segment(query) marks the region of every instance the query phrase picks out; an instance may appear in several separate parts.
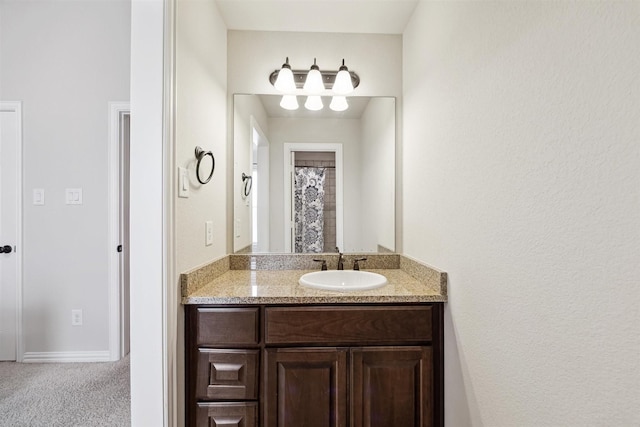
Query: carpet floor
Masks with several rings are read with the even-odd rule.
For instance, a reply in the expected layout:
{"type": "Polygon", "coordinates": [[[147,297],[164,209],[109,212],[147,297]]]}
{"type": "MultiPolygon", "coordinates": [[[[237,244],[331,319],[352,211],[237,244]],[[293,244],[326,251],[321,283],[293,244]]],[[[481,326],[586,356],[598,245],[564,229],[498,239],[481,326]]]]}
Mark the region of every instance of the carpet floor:
{"type": "Polygon", "coordinates": [[[101,426],[118,427],[130,426],[130,391],[129,356],[117,362],[101,363],[28,363],[0,362],[0,427],[97,427],[101,426]]]}

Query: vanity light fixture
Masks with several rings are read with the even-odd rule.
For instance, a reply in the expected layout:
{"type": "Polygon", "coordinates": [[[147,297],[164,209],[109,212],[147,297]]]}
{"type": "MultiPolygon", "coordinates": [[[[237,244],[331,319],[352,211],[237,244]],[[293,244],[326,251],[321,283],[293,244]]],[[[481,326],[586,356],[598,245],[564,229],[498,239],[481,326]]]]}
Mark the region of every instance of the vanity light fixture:
{"type": "Polygon", "coordinates": [[[336,94],[343,95],[350,93],[354,90],[354,88],[351,77],[343,59],[340,67],[335,79],[332,89],[336,94]]]}
{"type": "Polygon", "coordinates": [[[312,111],[318,111],[322,109],[323,108],[323,104],[320,96],[318,95],[309,95],[305,103],[305,108],[312,111]]]}
{"type": "Polygon", "coordinates": [[[310,70],[292,70],[288,58],[281,68],[271,73],[269,79],[271,83],[276,89],[284,94],[280,106],[285,109],[294,110],[298,108],[296,93],[309,95],[304,106],[309,109],[318,110],[323,108],[322,101],[319,96],[324,93],[327,95],[327,88],[336,95],[341,96],[332,100],[330,107],[335,111],[343,111],[349,108],[345,96],[359,86],[360,78],[355,72],[348,70],[343,59],[338,71],[328,71],[320,70],[315,57],[310,70]]]}
{"type": "Polygon", "coordinates": [[[332,100],[330,104],[330,109],[334,111],[339,112],[344,111],[348,109],[348,104],[345,96],[333,96],[332,100]]]}
{"type": "Polygon", "coordinates": [[[296,110],[300,107],[299,106],[296,95],[285,95],[284,94],[280,103],[280,107],[287,110],[296,110]]]}
{"type": "Polygon", "coordinates": [[[296,89],[296,82],[295,84],[293,73],[289,64],[289,58],[287,57],[285,62],[278,73],[277,78],[273,84],[276,89],[282,92],[288,93],[289,92],[294,92],[296,89]]]}
{"type": "Polygon", "coordinates": [[[323,77],[319,70],[319,68],[316,63],[316,58],[314,58],[314,64],[311,66],[306,78],[305,83],[303,88],[305,92],[311,95],[318,95],[322,93],[325,89],[323,82],[323,77]]]}

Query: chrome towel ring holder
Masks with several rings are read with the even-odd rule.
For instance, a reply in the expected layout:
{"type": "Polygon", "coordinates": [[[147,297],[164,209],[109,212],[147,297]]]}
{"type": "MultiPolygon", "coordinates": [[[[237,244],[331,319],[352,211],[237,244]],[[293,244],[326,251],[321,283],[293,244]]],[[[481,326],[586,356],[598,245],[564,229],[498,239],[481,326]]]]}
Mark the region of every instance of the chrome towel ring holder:
{"type": "Polygon", "coordinates": [[[252,186],[252,176],[247,175],[244,173],[242,173],[243,188],[242,191],[245,198],[248,197],[251,192],[252,186]]]}
{"type": "Polygon", "coordinates": [[[195,155],[197,159],[196,172],[196,176],[198,180],[201,184],[207,184],[211,179],[213,175],[215,168],[215,159],[211,151],[204,151],[201,147],[197,146],[195,148],[195,155]],[[201,160],[210,155],[212,163],[211,170],[207,178],[204,181],[201,177],[200,172],[201,160]]]}

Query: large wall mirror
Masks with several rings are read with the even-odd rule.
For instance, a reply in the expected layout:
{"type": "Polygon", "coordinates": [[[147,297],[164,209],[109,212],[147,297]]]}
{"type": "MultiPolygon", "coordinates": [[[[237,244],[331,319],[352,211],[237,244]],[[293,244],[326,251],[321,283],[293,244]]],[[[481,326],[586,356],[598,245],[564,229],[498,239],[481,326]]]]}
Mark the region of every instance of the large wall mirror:
{"type": "Polygon", "coordinates": [[[395,97],[348,97],[349,108],[341,113],[329,109],[331,97],[323,98],[324,108],[319,111],[307,111],[303,105],[293,111],[280,108],[281,96],[235,94],[234,99],[234,173],[233,178],[234,212],[233,248],[235,253],[312,253],[335,252],[337,247],[343,252],[395,252],[395,150],[396,118],[395,97]]]}

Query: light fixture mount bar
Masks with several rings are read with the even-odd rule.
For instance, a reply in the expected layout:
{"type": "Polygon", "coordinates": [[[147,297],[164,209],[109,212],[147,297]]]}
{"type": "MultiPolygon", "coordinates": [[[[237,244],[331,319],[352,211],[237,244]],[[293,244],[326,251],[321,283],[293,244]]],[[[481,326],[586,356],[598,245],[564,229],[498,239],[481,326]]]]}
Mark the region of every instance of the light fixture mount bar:
{"type": "MultiPolygon", "coordinates": [[[[307,74],[308,74],[308,70],[292,70],[293,75],[296,88],[301,89],[303,88],[307,74]]],[[[320,70],[325,87],[332,87],[338,73],[338,71],[326,71],[320,70]]],[[[359,76],[353,71],[349,71],[354,88],[358,87],[360,82],[359,76]]],[[[278,74],[280,70],[276,70],[270,74],[269,79],[270,82],[273,86],[275,84],[278,74]]]]}

